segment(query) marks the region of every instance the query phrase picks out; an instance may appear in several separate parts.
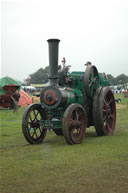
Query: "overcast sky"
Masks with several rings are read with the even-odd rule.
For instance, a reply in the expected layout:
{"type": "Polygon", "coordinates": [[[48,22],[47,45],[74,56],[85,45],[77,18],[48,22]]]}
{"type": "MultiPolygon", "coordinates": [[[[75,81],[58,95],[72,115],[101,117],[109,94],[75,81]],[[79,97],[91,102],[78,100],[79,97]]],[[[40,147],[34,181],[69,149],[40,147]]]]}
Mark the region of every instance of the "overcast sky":
{"type": "Polygon", "coordinates": [[[78,70],[84,71],[85,67],[84,65],[87,61],[91,61],[97,67],[99,72],[103,72],[116,76],[122,73],[128,74],[128,0],[2,0],[1,3],[1,77],[8,76],[20,80],[24,80],[30,74],[34,73],[40,68],[44,68],[49,65],[48,56],[48,48],[47,39],[52,38],[57,38],[61,40],[59,46],[59,64],[61,63],[62,57],[66,57],[67,65],[72,65],[71,71],[78,70]]]}

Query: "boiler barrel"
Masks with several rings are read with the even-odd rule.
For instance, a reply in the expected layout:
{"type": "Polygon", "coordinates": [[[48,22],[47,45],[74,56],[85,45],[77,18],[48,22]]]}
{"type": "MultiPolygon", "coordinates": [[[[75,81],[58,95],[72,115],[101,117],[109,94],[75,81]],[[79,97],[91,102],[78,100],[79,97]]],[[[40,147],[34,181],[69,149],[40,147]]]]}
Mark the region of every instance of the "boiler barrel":
{"type": "Polygon", "coordinates": [[[81,91],[77,89],[65,88],[59,88],[56,86],[50,85],[52,86],[45,87],[41,93],[40,95],[40,99],[42,106],[49,110],[55,109],[55,108],[59,107],[66,108],[69,104],[76,103],[83,104],[83,95],[81,91]]]}

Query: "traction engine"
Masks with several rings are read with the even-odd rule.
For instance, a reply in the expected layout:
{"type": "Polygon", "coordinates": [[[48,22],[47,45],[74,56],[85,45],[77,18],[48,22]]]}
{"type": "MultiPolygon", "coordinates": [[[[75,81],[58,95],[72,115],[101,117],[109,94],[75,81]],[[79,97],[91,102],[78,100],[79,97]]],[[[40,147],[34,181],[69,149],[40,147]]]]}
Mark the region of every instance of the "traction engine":
{"type": "Polygon", "coordinates": [[[49,85],[43,89],[40,95],[40,104],[35,104],[29,105],[26,109],[23,115],[22,124],[22,128],[25,139],[31,144],[37,144],[42,143],[46,135],[48,129],[52,129],[56,135],[64,135],[65,141],[69,144],[77,144],[81,143],[86,134],[86,127],[94,126],[98,136],[110,135],[110,136],[114,134],[115,127],[116,121],[116,108],[114,96],[110,88],[106,86],[106,80],[99,75],[97,68],[93,65],[87,65],[85,72],[75,71],[68,73],[69,66],[65,66],[65,62],[63,59],[63,70],[58,64],[58,49],[60,40],[56,39],[48,39],[49,53],[49,85]]]}

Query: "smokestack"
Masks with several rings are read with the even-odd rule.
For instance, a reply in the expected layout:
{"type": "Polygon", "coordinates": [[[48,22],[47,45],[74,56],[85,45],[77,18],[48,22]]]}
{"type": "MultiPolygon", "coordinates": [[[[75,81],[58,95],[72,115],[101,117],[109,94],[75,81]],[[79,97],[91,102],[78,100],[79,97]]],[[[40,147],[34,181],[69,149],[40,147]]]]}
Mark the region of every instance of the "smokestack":
{"type": "Polygon", "coordinates": [[[60,40],[58,39],[48,39],[47,41],[49,45],[49,73],[50,85],[57,85],[58,83],[58,49],[60,40]]]}

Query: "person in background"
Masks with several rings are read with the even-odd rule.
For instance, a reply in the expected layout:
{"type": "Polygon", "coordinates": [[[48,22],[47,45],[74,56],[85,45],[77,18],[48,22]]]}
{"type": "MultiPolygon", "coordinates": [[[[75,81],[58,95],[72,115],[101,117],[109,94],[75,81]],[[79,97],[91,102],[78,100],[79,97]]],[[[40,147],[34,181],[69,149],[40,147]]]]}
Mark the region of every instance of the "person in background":
{"type": "Polygon", "coordinates": [[[18,90],[15,90],[17,91],[13,94],[12,99],[14,103],[14,107],[12,108],[14,108],[14,112],[17,112],[19,107],[19,102],[20,94],[18,90]]]}
{"type": "Polygon", "coordinates": [[[93,64],[89,61],[87,61],[85,65],[85,66],[89,66],[93,64]]]}

